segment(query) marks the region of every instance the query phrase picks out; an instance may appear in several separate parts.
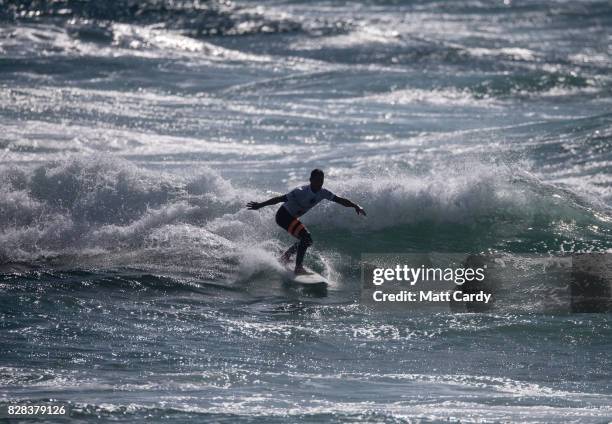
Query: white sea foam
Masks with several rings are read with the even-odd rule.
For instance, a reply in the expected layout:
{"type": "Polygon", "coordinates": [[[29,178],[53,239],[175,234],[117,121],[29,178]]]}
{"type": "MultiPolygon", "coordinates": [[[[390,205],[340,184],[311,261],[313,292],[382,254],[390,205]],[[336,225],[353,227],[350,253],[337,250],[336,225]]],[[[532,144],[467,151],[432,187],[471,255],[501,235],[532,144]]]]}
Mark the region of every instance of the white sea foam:
{"type": "MultiPolygon", "coordinates": [[[[102,249],[110,251],[154,247],[168,253],[199,245],[197,239],[204,240],[209,252],[221,245],[226,256],[232,249],[245,249],[263,242],[275,241],[283,233],[274,222],[274,206],[254,212],[243,208],[248,200],[263,200],[263,196],[250,188],[237,187],[211,170],[203,169],[194,176],[186,177],[146,170],[118,158],[99,157],[76,157],[63,161],[34,166],[11,166],[2,168],[0,240],[2,258],[15,260],[51,254],[76,253],[84,249],[102,249]],[[185,238],[191,231],[195,236],[185,238]]],[[[306,224],[366,231],[419,223],[475,224],[481,221],[499,221],[501,225],[529,227],[536,217],[553,223],[572,222],[567,231],[578,231],[580,225],[597,225],[599,218],[575,198],[560,191],[556,194],[530,174],[517,175],[506,168],[474,163],[469,170],[433,170],[427,175],[394,174],[382,175],[363,175],[330,179],[327,186],[338,194],[360,203],[368,213],[368,217],[359,217],[351,210],[329,202],[321,205],[302,218],[306,224]]]]}

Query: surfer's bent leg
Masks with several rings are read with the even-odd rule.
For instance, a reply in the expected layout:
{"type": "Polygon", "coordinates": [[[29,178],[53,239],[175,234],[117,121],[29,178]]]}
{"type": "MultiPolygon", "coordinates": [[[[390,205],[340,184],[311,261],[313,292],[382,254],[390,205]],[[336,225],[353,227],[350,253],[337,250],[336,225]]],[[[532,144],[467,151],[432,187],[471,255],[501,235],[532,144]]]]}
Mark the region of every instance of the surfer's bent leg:
{"type": "MultiPolygon", "coordinates": [[[[285,208],[281,206],[278,210],[275,218],[278,225],[282,228],[288,232],[290,225],[294,224],[294,220],[296,220],[285,208]]],[[[280,261],[285,263],[289,262],[292,255],[295,254],[298,249],[299,242],[296,242],[286,251],[283,254],[280,259],[280,261]]]]}
{"type": "Polygon", "coordinates": [[[301,268],[306,249],[312,244],[312,239],[307,229],[297,218],[292,216],[282,205],[277,212],[276,217],[277,224],[293,236],[299,239],[299,241],[293,245],[283,254],[282,258],[288,260],[297,250],[296,264],[296,268],[301,268]]]}
{"type": "Polygon", "coordinates": [[[280,259],[282,263],[288,263],[290,260],[292,255],[295,254],[298,249],[299,243],[300,242],[296,242],[287,249],[282,255],[280,259]]]}
{"type": "Polygon", "coordinates": [[[296,269],[302,268],[303,261],[307,248],[312,245],[313,242],[310,234],[304,226],[298,235],[299,239],[300,239],[297,250],[296,263],[296,269]]]}

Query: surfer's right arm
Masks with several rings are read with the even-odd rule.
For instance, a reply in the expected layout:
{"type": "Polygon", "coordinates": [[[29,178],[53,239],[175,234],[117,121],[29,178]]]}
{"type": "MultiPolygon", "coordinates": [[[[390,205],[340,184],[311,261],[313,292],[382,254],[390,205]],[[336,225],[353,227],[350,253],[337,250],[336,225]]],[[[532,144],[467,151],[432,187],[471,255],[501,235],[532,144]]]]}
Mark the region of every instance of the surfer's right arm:
{"type": "Polygon", "coordinates": [[[252,201],[246,204],[247,208],[247,209],[256,210],[261,208],[267,206],[283,202],[285,202],[288,200],[286,195],[281,195],[281,196],[270,198],[269,200],[262,202],[261,203],[252,201]]]}

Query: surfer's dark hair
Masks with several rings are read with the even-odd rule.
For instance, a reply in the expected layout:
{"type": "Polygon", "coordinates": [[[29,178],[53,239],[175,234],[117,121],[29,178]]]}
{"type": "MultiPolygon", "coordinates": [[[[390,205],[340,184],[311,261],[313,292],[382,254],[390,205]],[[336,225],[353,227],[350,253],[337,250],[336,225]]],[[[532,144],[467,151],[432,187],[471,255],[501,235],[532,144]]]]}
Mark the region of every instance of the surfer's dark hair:
{"type": "Polygon", "coordinates": [[[314,169],[311,171],[310,178],[312,179],[318,176],[323,177],[324,177],[324,172],[320,169],[316,168],[318,169],[314,169]]]}

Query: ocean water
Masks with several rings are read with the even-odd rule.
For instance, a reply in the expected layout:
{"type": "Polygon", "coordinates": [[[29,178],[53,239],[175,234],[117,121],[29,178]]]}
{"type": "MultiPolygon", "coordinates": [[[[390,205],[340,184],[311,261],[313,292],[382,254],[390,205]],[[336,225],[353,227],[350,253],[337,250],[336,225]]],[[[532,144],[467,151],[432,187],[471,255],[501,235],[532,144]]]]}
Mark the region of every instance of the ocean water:
{"type": "Polygon", "coordinates": [[[492,310],[485,313],[384,313],[360,304],[360,259],[362,253],[486,252],[517,260],[524,254],[610,252],[612,245],[612,5],[607,1],[231,1],[112,0],[95,2],[2,0],[0,8],[0,404],[69,403],[72,421],[269,423],[294,422],[567,422],[604,423],[612,421],[612,321],[609,313],[543,313],[530,293],[517,292],[523,311],[492,310]],[[331,279],[326,295],[313,295],[285,284],[276,256],[293,241],[274,222],[275,206],[251,212],[243,206],[250,200],[262,201],[304,183],[315,166],[326,170],[326,187],[364,206],[367,218],[332,203],[323,203],[303,217],[315,240],[305,262],[331,279]]]}

